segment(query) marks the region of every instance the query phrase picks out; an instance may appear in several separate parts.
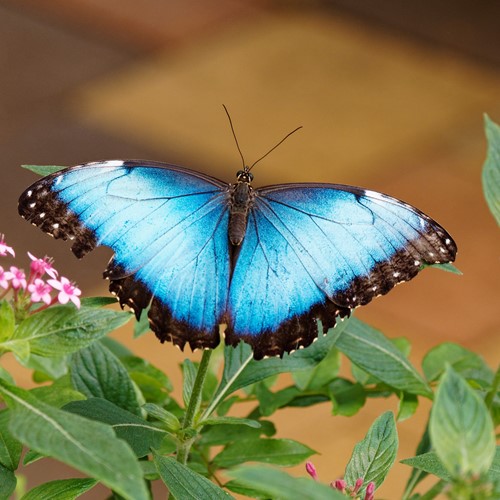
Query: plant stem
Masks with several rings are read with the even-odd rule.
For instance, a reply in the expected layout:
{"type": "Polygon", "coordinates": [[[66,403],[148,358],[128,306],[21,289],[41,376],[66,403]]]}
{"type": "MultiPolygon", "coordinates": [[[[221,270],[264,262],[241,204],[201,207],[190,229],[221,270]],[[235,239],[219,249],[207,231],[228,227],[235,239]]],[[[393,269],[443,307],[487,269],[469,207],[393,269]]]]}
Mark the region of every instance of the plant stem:
{"type": "Polygon", "coordinates": [[[488,392],[485,398],[485,402],[488,409],[489,411],[492,408],[494,399],[499,389],[500,385],[500,364],[495,374],[494,380],[493,381],[491,390],[488,392]]]}
{"type": "Polygon", "coordinates": [[[220,390],[209,406],[205,411],[200,421],[202,421],[209,417],[224,397],[236,379],[241,373],[248,364],[253,358],[253,353],[251,353],[245,361],[241,365],[238,369],[228,381],[224,387],[220,390]]]}
{"type": "MultiPolygon", "coordinates": [[[[203,354],[199,366],[188,405],[181,429],[181,433],[189,429],[193,426],[194,419],[198,410],[199,409],[202,397],[202,391],[207,373],[212,352],[211,348],[203,351],[203,354]]],[[[194,437],[185,435],[182,436],[177,448],[177,461],[185,465],[187,461],[190,449],[194,440],[194,437]]]]}

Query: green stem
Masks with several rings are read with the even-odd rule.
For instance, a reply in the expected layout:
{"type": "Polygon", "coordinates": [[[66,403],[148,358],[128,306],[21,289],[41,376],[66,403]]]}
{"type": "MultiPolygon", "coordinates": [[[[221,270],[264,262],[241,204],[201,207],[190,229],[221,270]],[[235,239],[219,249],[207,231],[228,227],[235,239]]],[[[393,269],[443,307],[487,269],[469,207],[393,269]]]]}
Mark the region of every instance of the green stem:
{"type": "Polygon", "coordinates": [[[500,385],[500,364],[495,374],[491,389],[486,396],[485,401],[488,410],[492,409],[494,399],[499,389],[500,385]]]}
{"type": "Polygon", "coordinates": [[[192,428],[196,414],[199,408],[201,403],[203,386],[205,381],[208,370],[210,358],[212,353],[211,349],[203,350],[203,354],[199,366],[188,405],[181,429],[181,437],[177,449],[177,461],[185,465],[187,461],[190,449],[194,441],[194,437],[183,431],[187,431],[192,428]]]}
{"type": "Polygon", "coordinates": [[[406,486],[405,490],[402,496],[402,500],[408,500],[415,487],[418,483],[419,482],[421,477],[424,472],[423,471],[414,469],[416,472],[415,474],[410,480],[406,486]]]}
{"type": "Polygon", "coordinates": [[[211,415],[211,414],[216,408],[225,396],[235,380],[241,373],[248,364],[253,358],[253,353],[251,353],[245,361],[241,365],[238,369],[228,381],[224,387],[220,390],[218,392],[217,396],[213,400],[209,406],[205,411],[200,421],[202,422],[211,415]]]}

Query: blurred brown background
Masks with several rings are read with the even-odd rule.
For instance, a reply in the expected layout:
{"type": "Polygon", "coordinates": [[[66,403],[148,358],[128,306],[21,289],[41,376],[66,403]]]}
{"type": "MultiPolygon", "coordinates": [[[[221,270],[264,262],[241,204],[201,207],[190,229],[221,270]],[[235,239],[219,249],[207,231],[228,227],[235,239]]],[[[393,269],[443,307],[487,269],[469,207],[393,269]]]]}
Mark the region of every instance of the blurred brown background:
{"type": "MultiPolygon", "coordinates": [[[[17,214],[17,197],[36,176],[19,168],[21,164],[71,165],[99,159],[146,158],[182,164],[232,182],[240,161],[221,104],[228,105],[247,161],[251,163],[298,124],[305,127],[255,169],[256,185],[279,182],[312,181],[355,184],[388,193],[418,206],[446,227],[460,246],[457,265],[464,273],[461,277],[431,270],[356,313],[392,337],[407,336],[413,344],[412,360],[418,365],[425,352],[442,341],[456,341],[482,354],[493,367],[500,359],[498,304],[499,231],[485,205],[479,177],[486,150],[482,123],[484,111],[500,123],[500,3],[494,1],[468,2],[464,0],[401,2],[394,0],[357,1],[145,0],[0,0],[0,127],[1,163],[0,230],[16,251],[21,265],[26,251],[55,256],[57,269],[77,282],[88,296],[108,292],[100,277],[111,252],[102,248],[78,262],[70,253],[68,245],[56,242],[21,220],[17,214]]],[[[396,409],[396,400],[374,400],[354,418],[331,417],[329,405],[282,411],[275,417],[280,437],[296,438],[322,453],[313,459],[324,482],[340,477],[355,443],[363,437],[374,418],[387,408],[396,409]]],[[[131,348],[168,372],[179,388],[179,362],[186,356],[198,360],[198,354],[180,353],[170,345],[160,346],[151,334],[133,342],[129,328],[118,337],[131,348]]],[[[400,424],[400,458],[412,456],[429,409],[425,401],[414,418],[400,424]]],[[[39,462],[25,469],[30,487],[48,479],[74,476],[74,472],[58,466],[48,467],[39,462]]],[[[378,493],[383,498],[399,498],[410,469],[398,464],[378,493]]],[[[15,371],[18,384],[30,386],[29,373],[14,370],[15,362],[8,358],[4,364],[15,371]]],[[[84,498],[103,498],[104,492],[95,490],[84,498]]],[[[292,472],[304,475],[299,466],[292,472]]]]}

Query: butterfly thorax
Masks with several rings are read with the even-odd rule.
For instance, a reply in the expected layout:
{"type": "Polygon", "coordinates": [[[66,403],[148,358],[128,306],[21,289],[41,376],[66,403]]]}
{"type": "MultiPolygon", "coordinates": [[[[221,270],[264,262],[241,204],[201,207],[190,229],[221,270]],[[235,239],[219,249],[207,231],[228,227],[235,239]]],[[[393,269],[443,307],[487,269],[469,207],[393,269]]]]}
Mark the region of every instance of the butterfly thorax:
{"type": "Polygon", "coordinates": [[[245,236],[247,224],[248,213],[253,203],[254,192],[250,184],[251,179],[247,176],[242,178],[244,176],[239,176],[239,180],[232,188],[230,199],[230,215],[228,233],[230,241],[233,245],[238,246],[241,244],[245,236]]]}

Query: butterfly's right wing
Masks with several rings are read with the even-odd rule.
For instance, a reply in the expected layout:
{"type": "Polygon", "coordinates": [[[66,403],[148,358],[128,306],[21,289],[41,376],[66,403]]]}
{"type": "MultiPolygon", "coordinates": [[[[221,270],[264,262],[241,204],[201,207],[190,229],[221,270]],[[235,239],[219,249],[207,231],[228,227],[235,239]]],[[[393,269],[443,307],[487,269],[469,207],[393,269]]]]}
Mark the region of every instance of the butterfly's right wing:
{"type": "Polygon", "coordinates": [[[104,275],[111,280],[110,290],[118,295],[122,305],[126,304],[133,308],[137,316],[152,301],[149,316],[152,329],[162,341],[169,340],[183,348],[187,341],[192,347],[213,347],[219,343],[218,325],[224,313],[227,297],[230,271],[229,246],[227,235],[228,218],[227,199],[227,186],[216,179],[185,169],[161,163],[132,161],[108,161],[69,168],[41,179],[25,191],[19,200],[19,211],[21,215],[55,237],[73,240],[73,251],[79,258],[99,244],[109,246],[115,254],[104,275]]]}

